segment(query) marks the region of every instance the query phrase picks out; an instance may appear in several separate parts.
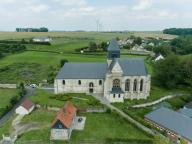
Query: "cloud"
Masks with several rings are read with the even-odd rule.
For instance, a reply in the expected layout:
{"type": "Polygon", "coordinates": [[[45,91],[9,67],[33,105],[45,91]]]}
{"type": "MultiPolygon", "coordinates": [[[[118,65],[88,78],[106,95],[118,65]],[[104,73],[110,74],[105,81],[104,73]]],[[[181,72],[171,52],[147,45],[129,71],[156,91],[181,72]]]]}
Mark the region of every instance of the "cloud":
{"type": "Polygon", "coordinates": [[[53,0],[53,1],[61,4],[67,6],[83,6],[87,5],[87,4],[86,0],[53,0]]]}
{"type": "Polygon", "coordinates": [[[109,3],[103,1],[97,0],[31,0],[0,0],[0,16],[2,20],[0,26],[0,30],[14,30],[17,26],[23,27],[27,27],[46,26],[54,30],[75,30],[79,29],[90,30],[96,30],[96,24],[95,20],[99,18],[103,26],[103,30],[151,30],[163,29],[163,28],[177,25],[185,26],[192,25],[192,15],[191,17],[192,10],[191,6],[192,4],[192,0],[132,0],[128,1],[122,0],[113,0],[109,3]]]}
{"type": "Polygon", "coordinates": [[[28,7],[28,10],[31,10],[32,12],[39,13],[47,10],[50,8],[46,5],[42,4],[40,5],[36,5],[28,7]]]}
{"type": "Polygon", "coordinates": [[[136,10],[144,10],[148,9],[152,7],[153,1],[151,0],[140,0],[138,4],[132,7],[134,8],[131,9],[136,10]]]}

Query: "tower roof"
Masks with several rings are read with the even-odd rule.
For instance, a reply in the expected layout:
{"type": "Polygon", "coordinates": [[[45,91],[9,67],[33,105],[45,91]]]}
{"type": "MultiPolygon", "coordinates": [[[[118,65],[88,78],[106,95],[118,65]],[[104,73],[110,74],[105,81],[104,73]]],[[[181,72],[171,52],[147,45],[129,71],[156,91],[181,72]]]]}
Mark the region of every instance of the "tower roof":
{"type": "Polygon", "coordinates": [[[108,47],[108,51],[120,51],[120,48],[118,43],[116,39],[112,39],[109,46],[108,47]]]}

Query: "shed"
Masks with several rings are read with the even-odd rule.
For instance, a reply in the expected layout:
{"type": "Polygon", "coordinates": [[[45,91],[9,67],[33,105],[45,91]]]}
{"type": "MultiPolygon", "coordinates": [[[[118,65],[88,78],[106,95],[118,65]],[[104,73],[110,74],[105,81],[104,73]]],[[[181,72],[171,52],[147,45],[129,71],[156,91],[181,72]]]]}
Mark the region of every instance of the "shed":
{"type": "Polygon", "coordinates": [[[15,110],[16,114],[22,115],[26,115],[32,112],[32,111],[35,107],[36,106],[32,103],[34,102],[32,102],[28,99],[27,99],[15,110]]]}

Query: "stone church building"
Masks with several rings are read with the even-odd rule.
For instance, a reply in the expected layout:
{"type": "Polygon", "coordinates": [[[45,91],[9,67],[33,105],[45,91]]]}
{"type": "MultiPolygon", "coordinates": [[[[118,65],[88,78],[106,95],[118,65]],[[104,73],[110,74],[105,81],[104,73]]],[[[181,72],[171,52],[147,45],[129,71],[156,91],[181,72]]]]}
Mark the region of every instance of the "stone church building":
{"type": "Polygon", "coordinates": [[[54,84],[55,94],[64,93],[84,93],[91,94],[89,93],[98,94],[102,94],[105,98],[111,102],[124,102],[124,99],[146,99],[150,94],[150,90],[151,78],[147,71],[144,61],[144,59],[138,58],[130,58],[120,59],[120,48],[117,41],[113,38],[108,47],[108,53],[106,62],[88,62],[84,63],[72,62],[67,63],[62,67],[60,71],[56,77],[54,84]]]}

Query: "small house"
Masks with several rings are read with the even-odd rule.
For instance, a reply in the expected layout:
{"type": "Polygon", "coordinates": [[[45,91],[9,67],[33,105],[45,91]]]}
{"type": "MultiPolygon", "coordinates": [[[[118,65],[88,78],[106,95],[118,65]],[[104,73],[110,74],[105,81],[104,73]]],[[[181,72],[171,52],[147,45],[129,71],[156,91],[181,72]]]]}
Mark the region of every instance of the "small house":
{"type": "Polygon", "coordinates": [[[156,56],[154,60],[155,62],[160,60],[164,60],[165,58],[160,54],[157,56],[156,56]]]}
{"type": "Polygon", "coordinates": [[[49,37],[36,37],[32,39],[34,42],[50,42],[52,39],[49,37]]]}
{"type": "Polygon", "coordinates": [[[69,140],[73,129],[75,126],[75,121],[77,109],[71,102],[67,102],[63,108],[59,111],[56,117],[51,126],[51,135],[50,139],[53,140],[69,140]]]}
{"type": "Polygon", "coordinates": [[[15,110],[16,114],[22,115],[26,115],[32,112],[32,111],[35,107],[35,105],[28,99],[27,99],[15,110]]]}

